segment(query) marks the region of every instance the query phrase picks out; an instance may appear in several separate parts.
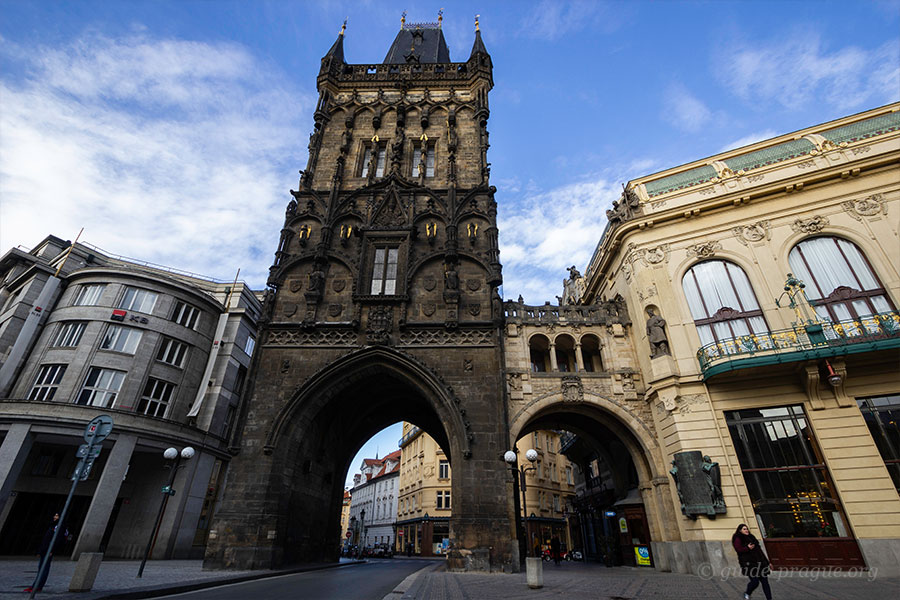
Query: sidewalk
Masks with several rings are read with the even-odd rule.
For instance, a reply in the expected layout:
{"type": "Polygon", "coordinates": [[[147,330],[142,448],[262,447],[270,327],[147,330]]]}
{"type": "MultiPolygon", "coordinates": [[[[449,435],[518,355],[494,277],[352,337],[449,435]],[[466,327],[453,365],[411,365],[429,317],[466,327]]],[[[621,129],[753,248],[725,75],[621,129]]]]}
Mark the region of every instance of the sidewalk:
{"type": "MultiPolygon", "coordinates": [[[[447,573],[441,564],[421,570],[408,578],[389,595],[390,600],[539,600],[564,598],[568,600],[627,600],[666,599],[679,600],[724,599],[736,600],[741,598],[748,579],[739,575],[723,577],[719,575],[706,579],[692,575],[661,573],[654,570],[623,567],[609,568],[592,564],[564,563],[557,567],[550,563],[543,563],[544,588],[532,590],[527,586],[525,573],[508,574],[447,573]]],[[[900,578],[880,578],[871,573],[840,574],[777,572],[770,575],[773,597],[778,600],[877,600],[900,597],[900,578]]],[[[764,600],[763,590],[757,589],[752,596],[756,600],[764,600]]]]}
{"type": "MultiPolygon", "coordinates": [[[[36,595],[36,599],[46,598],[72,600],[99,600],[112,597],[153,597],[153,590],[185,591],[217,582],[230,582],[269,577],[282,574],[337,567],[342,565],[359,564],[356,560],[342,558],[340,563],[310,564],[279,571],[260,570],[250,571],[203,571],[201,560],[182,560],[148,561],[141,579],[136,577],[141,562],[134,560],[109,560],[102,563],[91,592],[69,593],[68,588],[76,563],[68,560],[53,560],[47,582],[42,592],[36,595]]],[[[36,559],[0,559],[0,600],[22,599],[28,597],[22,591],[33,583],[38,563],[36,559]]]]}

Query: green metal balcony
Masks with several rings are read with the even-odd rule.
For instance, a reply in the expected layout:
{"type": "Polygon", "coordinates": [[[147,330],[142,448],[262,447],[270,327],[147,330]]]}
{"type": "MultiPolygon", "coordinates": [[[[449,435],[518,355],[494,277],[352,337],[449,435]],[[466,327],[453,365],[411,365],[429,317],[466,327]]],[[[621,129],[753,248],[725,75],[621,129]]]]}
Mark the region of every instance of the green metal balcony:
{"type": "Polygon", "coordinates": [[[857,353],[900,348],[900,312],[887,312],[859,319],[836,322],[822,322],[759,334],[751,334],[723,340],[702,346],[696,354],[705,380],[715,375],[725,372],[768,365],[818,359],[857,353]]]}

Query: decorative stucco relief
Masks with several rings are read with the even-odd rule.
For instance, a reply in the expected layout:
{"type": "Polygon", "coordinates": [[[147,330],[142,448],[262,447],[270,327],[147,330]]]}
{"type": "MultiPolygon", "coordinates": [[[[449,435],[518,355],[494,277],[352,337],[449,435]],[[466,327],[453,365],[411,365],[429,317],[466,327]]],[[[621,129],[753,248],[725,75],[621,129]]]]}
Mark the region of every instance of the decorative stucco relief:
{"type": "Polygon", "coordinates": [[[856,220],[861,221],[863,217],[870,217],[887,213],[887,208],[882,194],[875,194],[861,199],[846,201],[841,205],[847,213],[856,220]]]}
{"type": "Polygon", "coordinates": [[[691,245],[686,248],[687,254],[692,257],[695,256],[699,258],[708,258],[714,256],[716,252],[722,248],[721,244],[717,241],[714,240],[691,245]]]}
{"type": "Polygon", "coordinates": [[[771,233],[770,222],[767,220],[761,220],[748,225],[737,226],[732,228],[733,235],[746,247],[750,243],[771,239],[771,233]]]}
{"type": "Polygon", "coordinates": [[[829,225],[829,221],[827,217],[817,215],[810,218],[803,219],[799,218],[794,221],[791,226],[792,230],[797,233],[802,233],[811,234],[820,232],[829,225]]]}

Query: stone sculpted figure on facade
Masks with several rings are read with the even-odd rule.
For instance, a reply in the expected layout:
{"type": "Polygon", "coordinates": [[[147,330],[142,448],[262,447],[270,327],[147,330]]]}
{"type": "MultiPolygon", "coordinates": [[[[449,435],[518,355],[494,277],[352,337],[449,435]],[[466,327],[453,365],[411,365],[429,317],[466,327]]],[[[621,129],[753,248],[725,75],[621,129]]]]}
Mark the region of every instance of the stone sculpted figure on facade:
{"type": "Polygon", "coordinates": [[[709,490],[710,496],[715,512],[725,512],[725,503],[723,493],[721,487],[721,475],[719,466],[717,462],[712,462],[708,455],[703,455],[703,462],[701,466],[706,477],[707,483],[709,490]]]}
{"type": "Polygon", "coordinates": [[[647,334],[651,349],[651,359],[663,355],[670,355],[669,345],[665,329],[666,321],[660,316],[654,312],[652,307],[648,307],[646,311],[648,315],[648,319],[646,325],[647,334]]]}

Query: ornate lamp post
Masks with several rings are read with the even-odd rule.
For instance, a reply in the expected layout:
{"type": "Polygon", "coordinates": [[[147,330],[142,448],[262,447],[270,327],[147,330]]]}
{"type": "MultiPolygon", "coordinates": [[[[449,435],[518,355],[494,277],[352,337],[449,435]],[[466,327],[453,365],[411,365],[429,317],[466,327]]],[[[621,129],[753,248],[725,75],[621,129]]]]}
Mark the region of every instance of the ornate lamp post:
{"type": "Polygon", "coordinates": [[[538,458],[538,453],[533,449],[528,449],[525,454],[526,458],[532,465],[527,467],[522,465],[516,468],[517,462],[517,453],[511,449],[504,454],[504,460],[509,464],[513,471],[514,477],[518,477],[519,481],[519,485],[522,493],[523,524],[524,531],[523,535],[525,548],[524,553],[527,557],[530,539],[528,534],[527,521],[526,480],[525,476],[527,472],[536,470],[533,464],[538,458]]]}
{"type": "Polygon", "coordinates": [[[180,453],[176,448],[172,447],[165,450],[163,455],[166,460],[174,462],[166,467],[171,469],[169,479],[167,485],[162,488],[163,497],[154,528],[148,541],[141,564],[140,565],[137,577],[141,579],[145,565],[154,544],[167,504],[168,498],[176,493],[173,487],[174,481],[177,471],[181,466],[181,459],[188,460],[194,456],[195,450],[189,446],[182,449],[180,453]]]}

